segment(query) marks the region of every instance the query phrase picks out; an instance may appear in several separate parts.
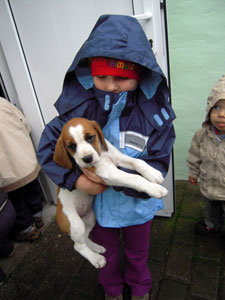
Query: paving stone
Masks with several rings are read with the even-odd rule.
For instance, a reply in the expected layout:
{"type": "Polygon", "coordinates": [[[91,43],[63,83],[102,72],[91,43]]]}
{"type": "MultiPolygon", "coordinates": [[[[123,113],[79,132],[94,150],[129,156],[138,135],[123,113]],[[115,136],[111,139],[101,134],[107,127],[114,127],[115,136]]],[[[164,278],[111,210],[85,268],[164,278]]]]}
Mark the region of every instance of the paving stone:
{"type": "Polygon", "coordinates": [[[176,300],[174,299],[181,300],[185,300],[186,298],[188,288],[187,285],[184,284],[179,282],[168,280],[170,279],[163,279],[161,283],[161,284],[157,300],[176,300]]]}
{"type": "Polygon", "coordinates": [[[222,270],[224,271],[220,272],[223,274],[221,277],[219,288],[219,299],[224,300],[225,300],[225,267],[223,262],[222,270]]]}
{"type": "Polygon", "coordinates": [[[174,231],[173,243],[181,244],[189,246],[193,246],[194,245],[195,235],[194,231],[193,220],[192,218],[188,218],[180,217],[177,222],[175,232],[174,231]]]}
{"type": "Polygon", "coordinates": [[[175,193],[176,203],[176,207],[178,207],[182,201],[187,188],[187,184],[186,181],[176,181],[175,184],[175,193]]]}
{"type": "MultiPolygon", "coordinates": [[[[77,264],[76,260],[73,257],[73,253],[74,251],[71,252],[71,247],[68,247],[67,252],[67,257],[59,257],[58,260],[57,265],[53,266],[48,272],[48,276],[44,282],[40,287],[41,292],[38,296],[38,299],[44,300],[55,299],[61,299],[65,293],[66,291],[65,287],[69,286],[71,282],[72,282],[74,277],[78,272],[82,265],[82,259],[79,260],[77,264]]],[[[73,285],[77,285],[75,284],[73,283],[73,285]]],[[[66,244],[65,247],[66,249],[66,244]]]]}
{"type": "Polygon", "coordinates": [[[167,240],[151,239],[151,243],[149,253],[150,259],[157,262],[162,263],[165,261],[167,254],[168,256],[169,243],[167,240]]]}
{"type": "Polygon", "coordinates": [[[150,258],[158,262],[162,262],[164,261],[167,254],[170,242],[171,237],[173,232],[175,222],[175,218],[170,218],[157,217],[154,221],[151,229],[150,248],[150,258]]]}
{"type": "MultiPolygon", "coordinates": [[[[76,293],[78,292],[74,292],[72,293],[67,296],[67,298],[59,299],[62,300],[90,300],[90,297],[82,294],[76,293]]],[[[102,298],[101,300],[103,300],[102,298]]]]}
{"type": "Polygon", "coordinates": [[[197,255],[201,258],[207,259],[215,261],[219,263],[221,261],[223,252],[223,246],[221,242],[221,240],[218,235],[214,235],[216,236],[210,236],[200,239],[198,249],[197,255]]]}
{"type": "Polygon", "coordinates": [[[219,275],[219,266],[214,263],[207,261],[203,262],[197,262],[194,266],[192,282],[191,291],[191,295],[197,297],[201,297],[208,300],[217,300],[218,291],[219,275]]]}
{"type": "Polygon", "coordinates": [[[183,281],[187,283],[190,281],[191,269],[191,265],[192,261],[193,251],[191,247],[175,245],[173,245],[171,249],[167,263],[165,274],[167,276],[183,281]]]}
{"type": "Polygon", "coordinates": [[[164,264],[159,264],[152,261],[149,262],[149,267],[152,278],[152,286],[151,291],[150,300],[155,300],[157,295],[157,293],[159,289],[159,284],[163,274],[164,268],[164,264]]]}
{"type": "MultiPolygon", "coordinates": [[[[105,294],[103,289],[99,284],[96,289],[95,293],[93,297],[93,300],[105,300],[105,294]]],[[[130,299],[129,297],[128,299],[130,299]]],[[[74,300],[73,298],[72,300],[74,300]]],[[[124,300],[126,300],[125,298],[124,300]]]]}
{"type": "Polygon", "coordinates": [[[221,291],[220,296],[221,300],[225,300],[225,279],[224,279],[221,289],[221,291]]]}
{"type": "Polygon", "coordinates": [[[185,184],[186,189],[185,190],[186,194],[193,194],[200,195],[201,193],[199,187],[199,185],[194,185],[189,183],[189,181],[180,181],[183,183],[179,183],[178,181],[178,185],[181,184],[185,184]]]}
{"type": "Polygon", "coordinates": [[[80,271],[74,279],[75,283],[76,281],[76,286],[74,286],[74,290],[79,291],[77,292],[83,291],[84,294],[88,296],[93,296],[96,289],[96,287],[98,284],[98,279],[97,281],[98,275],[98,270],[92,266],[89,262],[85,260],[84,263],[81,268],[80,271]]]}
{"type": "Polygon", "coordinates": [[[184,196],[183,202],[182,202],[180,215],[183,216],[192,217],[196,219],[197,220],[200,216],[202,213],[203,199],[201,194],[199,193],[186,193],[184,196]]]}
{"type": "Polygon", "coordinates": [[[17,252],[17,255],[12,255],[12,256],[7,258],[1,259],[1,266],[5,273],[8,274],[13,271],[16,267],[21,261],[22,258],[28,253],[32,246],[32,244],[28,242],[23,242],[25,243],[15,243],[14,247],[16,252],[17,252]],[[11,267],[12,266],[14,267],[11,267]]]}
{"type": "Polygon", "coordinates": [[[191,296],[190,296],[189,298],[188,296],[188,300],[206,300],[201,297],[191,296]]]}

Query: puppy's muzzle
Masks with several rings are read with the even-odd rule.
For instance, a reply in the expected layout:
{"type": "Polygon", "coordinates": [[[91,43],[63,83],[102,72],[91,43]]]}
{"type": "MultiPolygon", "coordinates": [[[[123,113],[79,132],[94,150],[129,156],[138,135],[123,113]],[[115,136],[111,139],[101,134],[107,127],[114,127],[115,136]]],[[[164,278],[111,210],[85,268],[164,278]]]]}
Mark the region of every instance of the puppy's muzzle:
{"type": "Polygon", "coordinates": [[[85,156],[81,159],[85,162],[83,163],[90,164],[92,162],[93,158],[93,156],[92,155],[89,155],[85,156]]]}

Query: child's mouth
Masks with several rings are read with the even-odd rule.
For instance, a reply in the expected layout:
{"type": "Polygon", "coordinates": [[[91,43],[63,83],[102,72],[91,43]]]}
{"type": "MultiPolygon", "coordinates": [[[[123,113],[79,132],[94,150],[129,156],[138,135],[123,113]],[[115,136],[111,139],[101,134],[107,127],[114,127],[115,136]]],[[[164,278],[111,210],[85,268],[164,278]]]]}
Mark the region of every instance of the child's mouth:
{"type": "Polygon", "coordinates": [[[220,122],[216,124],[219,130],[220,129],[221,129],[225,127],[225,121],[224,123],[220,122]]]}

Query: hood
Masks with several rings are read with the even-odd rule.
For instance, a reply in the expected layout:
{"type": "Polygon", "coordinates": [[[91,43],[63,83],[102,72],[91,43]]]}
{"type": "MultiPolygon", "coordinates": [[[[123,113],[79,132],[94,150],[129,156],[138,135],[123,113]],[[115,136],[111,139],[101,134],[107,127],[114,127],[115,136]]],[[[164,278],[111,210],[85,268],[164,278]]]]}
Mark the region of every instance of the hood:
{"type": "Polygon", "coordinates": [[[211,92],[207,100],[206,116],[205,120],[202,125],[204,127],[208,126],[209,122],[209,115],[210,111],[215,104],[220,100],[224,99],[225,101],[225,75],[223,75],[222,78],[219,79],[211,91],[211,92]]]}
{"type": "Polygon", "coordinates": [[[134,17],[119,15],[102,15],[98,20],[85,43],[83,45],[78,52],[66,74],[63,85],[63,91],[55,105],[56,108],[61,114],[75,107],[85,101],[92,96],[92,92],[93,82],[88,58],[99,56],[109,57],[131,61],[145,67],[144,78],[142,78],[143,89],[142,89],[148,99],[154,95],[159,84],[165,76],[157,63],[149,42],[140,24],[134,17]],[[146,92],[149,88],[149,84],[152,85],[151,92],[146,92]]]}

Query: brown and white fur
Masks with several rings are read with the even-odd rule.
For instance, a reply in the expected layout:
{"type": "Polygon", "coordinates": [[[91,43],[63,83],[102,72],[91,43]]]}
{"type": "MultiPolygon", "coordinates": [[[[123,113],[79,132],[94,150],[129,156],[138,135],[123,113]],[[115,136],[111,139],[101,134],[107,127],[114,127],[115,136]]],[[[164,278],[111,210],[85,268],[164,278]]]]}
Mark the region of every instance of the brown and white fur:
{"type": "MultiPolygon", "coordinates": [[[[118,150],[108,141],[104,137],[100,127],[95,121],[91,121],[84,118],[74,118],[65,124],[56,145],[54,156],[54,161],[58,164],[66,168],[72,169],[72,161],[75,160],[76,164],[81,168],[89,168],[100,177],[101,177],[105,184],[111,186],[120,186],[132,188],[138,191],[146,193],[153,197],[161,198],[167,195],[167,190],[160,185],[163,181],[163,177],[161,173],[140,159],[135,159],[123,154],[118,150]],[[128,169],[135,170],[142,175],[130,174],[118,169],[117,165],[128,169]]],[[[58,193],[56,219],[61,230],[69,235],[74,242],[74,249],[87,259],[97,268],[105,267],[106,262],[105,257],[99,253],[105,253],[105,248],[91,241],[88,237],[90,232],[95,224],[95,218],[92,207],[93,196],[76,189],[72,191],[58,188],[58,193]]]]}

